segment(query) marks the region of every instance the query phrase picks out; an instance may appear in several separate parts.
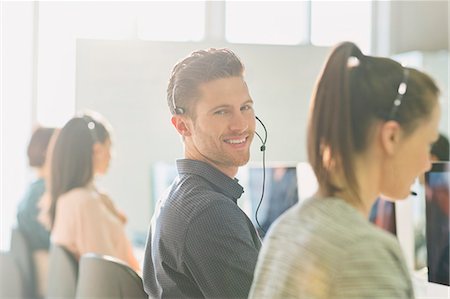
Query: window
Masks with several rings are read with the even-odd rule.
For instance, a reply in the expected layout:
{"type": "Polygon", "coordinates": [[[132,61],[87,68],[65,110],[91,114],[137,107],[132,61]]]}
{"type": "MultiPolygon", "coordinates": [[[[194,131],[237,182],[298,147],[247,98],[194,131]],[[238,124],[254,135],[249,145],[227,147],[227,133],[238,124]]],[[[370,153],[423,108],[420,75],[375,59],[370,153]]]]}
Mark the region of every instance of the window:
{"type": "Polygon", "coordinates": [[[293,45],[298,44],[311,44],[319,46],[331,46],[342,41],[354,41],[366,53],[370,53],[371,48],[372,0],[358,1],[312,0],[310,1],[292,1],[276,2],[254,1],[227,1],[225,12],[225,37],[227,41],[237,43],[293,45]]]}
{"type": "Polygon", "coordinates": [[[141,3],[143,8],[138,15],[137,22],[138,33],[138,38],[146,40],[177,41],[199,41],[204,38],[205,30],[205,1],[192,1],[174,2],[170,1],[166,2],[160,1],[148,2],[141,3]]]}
{"type": "Polygon", "coordinates": [[[342,41],[350,41],[354,42],[366,53],[370,53],[371,48],[372,2],[367,0],[363,1],[322,1],[312,0],[311,5],[311,44],[321,46],[331,46],[342,41]]]}
{"type": "Polygon", "coordinates": [[[308,1],[272,2],[268,2],[256,1],[252,2],[248,1],[226,1],[225,21],[226,19],[225,29],[226,41],[238,43],[280,44],[289,45],[304,43],[308,42],[308,34],[309,30],[308,21],[308,1]]]}

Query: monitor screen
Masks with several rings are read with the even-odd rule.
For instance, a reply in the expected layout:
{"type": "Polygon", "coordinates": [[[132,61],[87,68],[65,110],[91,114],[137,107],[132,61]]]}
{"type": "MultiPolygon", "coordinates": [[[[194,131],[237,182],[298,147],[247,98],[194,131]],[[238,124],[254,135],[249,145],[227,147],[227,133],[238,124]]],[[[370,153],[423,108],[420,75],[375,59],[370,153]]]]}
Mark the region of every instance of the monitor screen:
{"type": "Polygon", "coordinates": [[[380,197],[375,201],[372,207],[371,211],[369,215],[369,219],[372,223],[381,228],[395,235],[397,234],[396,226],[396,222],[395,203],[391,201],[386,200],[380,197]]]}
{"type": "Polygon", "coordinates": [[[240,206],[252,221],[255,227],[263,238],[266,233],[273,222],[284,212],[299,201],[299,195],[298,190],[296,164],[290,165],[275,163],[269,163],[266,167],[264,193],[264,197],[258,210],[257,219],[255,213],[258,207],[261,197],[263,186],[263,169],[261,165],[250,165],[241,169],[237,176],[244,188],[244,193],[239,201],[240,206]]]}
{"type": "Polygon", "coordinates": [[[449,286],[449,257],[450,253],[449,238],[449,214],[450,210],[449,203],[450,175],[449,176],[450,166],[450,162],[438,162],[433,164],[431,170],[425,174],[425,196],[426,218],[426,233],[427,253],[428,275],[428,281],[449,286]]]}

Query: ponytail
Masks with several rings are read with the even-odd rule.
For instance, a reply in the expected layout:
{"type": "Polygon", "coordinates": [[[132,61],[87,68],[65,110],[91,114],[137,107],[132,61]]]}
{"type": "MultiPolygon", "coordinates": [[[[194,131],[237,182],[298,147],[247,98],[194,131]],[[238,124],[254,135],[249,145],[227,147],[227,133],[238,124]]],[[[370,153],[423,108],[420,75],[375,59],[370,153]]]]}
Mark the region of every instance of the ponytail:
{"type": "MultiPolygon", "coordinates": [[[[318,177],[323,179],[318,181],[325,191],[330,194],[341,190],[329,176],[330,170],[335,167],[337,162],[342,167],[342,171],[345,175],[348,182],[356,181],[353,172],[353,162],[351,158],[353,145],[353,129],[351,119],[350,84],[350,72],[351,68],[359,64],[365,58],[358,47],[352,43],[347,42],[338,46],[331,54],[324,68],[317,84],[312,100],[308,132],[308,154],[310,162],[318,177]]],[[[353,190],[355,186],[351,186],[353,190]]]]}
{"type": "Polygon", "coordinates": [[[311,102],[307,136],[308,144],[308,157],[317,177],[320,189],[326,196],[330,196],[343,189],[359,198],[359,189],[354,169],[354,156],[366,149],[373,124],[382,121],[395,121],[399,123],[406,135],[414,131],[422,120],[427,119],[436,103],[439,91],[433,80],[425,74],[413,69],[406,69],[398,63],[388,58],[365,56],[355,44],[348,42],[344,42],[335,47],[328,59],[318,80],[311,102]],[[402,94],[401,106],[395,108],[396,118],[389,117],[399,95],[399,88],[401,84],[407,84],[406,94],[402,94]],[[410,74],[406,82],[405,73],[410,74]]]}

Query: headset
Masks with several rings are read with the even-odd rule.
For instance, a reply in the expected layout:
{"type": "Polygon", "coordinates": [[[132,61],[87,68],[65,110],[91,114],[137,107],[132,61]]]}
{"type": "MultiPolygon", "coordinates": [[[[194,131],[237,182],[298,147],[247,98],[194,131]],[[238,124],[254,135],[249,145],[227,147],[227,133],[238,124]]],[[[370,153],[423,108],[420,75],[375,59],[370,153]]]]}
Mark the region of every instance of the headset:
{"type": "MultiPolygon", "coordinates": [[[[266,174],[265,163],[265,154],[267,138],[268,134],[267,135],[267,130],[263,122],[256,115],[255,118],[261,125],[264,131],[264,137],[263,139],[259,133],[255,131],[256,136],[258,137],[262,144],[260,147],[260,150],[263,154],[262,164],[263,166],[263,181],[262,188],[261,197],[256,210],[255,213],[255,219],[258,226],[261,230],[265,233],[265,232],[258,220],[258,216],[257,215],[263,199],[265,190],[265,178],[266,174]]],[[[184,108],[178,107],[176,106],[175,99],[175,90],[173,91],[172,100],[173,108],[176,115],[181,115],[185,113],[185,112],[184,108]]]]}
{"type": "Polygon", "coordinates": [[[260,150],[262,153],[263,157],[262,161],[263,169],[263,181],[262,188],[261,197],[256,210],[255,213],[255,219],[258,226],[264,233],[266,233],[259,222],[258,219],[257,215],[262,202],[264,196],[265,186],[266,169],[265,168],[265,154],[267,138],[268,134],[267,135],[267,130],[263,122],[256,116],[255,115],[256,120],[260,123],[263,128],[264,132],[264,139],[255,131],[256,136],[259,138],[262,144],[260,148],[260,150]]]}
{"type": "Polygon", "coordinates": [[[175,101],[173,101],[173,105],[175,114],[177,115],[181,115],[185,113],[185,110],[183,108],[175,106],[175,101]]]}
{"type": "Polygon", "coordinates": [[[175,91],[176,86],[174,86],[172,93],[172,103],[174,111],[175,114],[177,115],[181,115],[185,113],[185,112],[184,108],[178,107],[176,106],[175,97],[175,93],[176,89],[175,91]]]}

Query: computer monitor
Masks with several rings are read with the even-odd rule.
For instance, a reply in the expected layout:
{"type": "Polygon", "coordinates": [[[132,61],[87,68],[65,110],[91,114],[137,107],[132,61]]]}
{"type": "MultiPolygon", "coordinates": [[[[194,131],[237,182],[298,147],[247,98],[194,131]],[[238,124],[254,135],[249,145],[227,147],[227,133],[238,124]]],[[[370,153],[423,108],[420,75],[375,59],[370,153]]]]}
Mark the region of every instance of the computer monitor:
{"type": "Polygon", "coordinates": [[[427,253],[428,275],[428,281],[431,282],[449,286],[449,257],[450,253],[449,238],[449,215],[450,209],[449,204],[450,174],[450,162],[438,162],[433,164],[431,170],[425,174],[425,196],[426,218],[426,235],[427,253]]]}
{"type": "Polygon", "coordinates": [[[262,164],[257,164],[253,163],[240,169],[237,177],[244,188],[244,192],[241,198],[238,202],[239,205],[252,221],[259,232],[262,239],[271,225],[280,215],[299,201],[299,195],[298,191],[296,163],[275,163],[271,162],[266,165],[264,196],[257,214],[257,220],[255,214],[260,201],[263,187],[263,171],[262,164]]]}
{"type": "Polygon", "coordinates": [[[372,207],[371,211],[369,215],[369,220],[378,227],[387,231],[394,235],[398,234],[397,233],[396,212],[396,207],[395,202],[387,200],[379,196],[372,207]]]}

